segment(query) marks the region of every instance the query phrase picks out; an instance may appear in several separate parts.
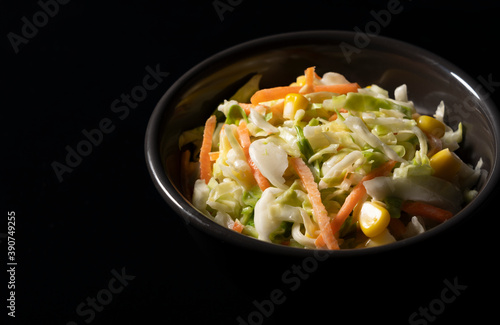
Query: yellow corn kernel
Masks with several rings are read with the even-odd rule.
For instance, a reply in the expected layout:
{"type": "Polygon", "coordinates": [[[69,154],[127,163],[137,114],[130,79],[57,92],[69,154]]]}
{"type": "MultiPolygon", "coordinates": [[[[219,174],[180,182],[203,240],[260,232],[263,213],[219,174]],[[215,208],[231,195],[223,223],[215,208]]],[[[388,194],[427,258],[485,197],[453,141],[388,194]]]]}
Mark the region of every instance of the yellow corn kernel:
{"type": "Polygon", "coordinates": [[[286,96],[284,102],[283,117],[287,119],[293,120],[297,111],[301,109],[306,111],[306,109],[309,104],[309,100],[302,95],[300,94],[291,93],[286,96]]]}
{"type": "Polygon", "coordinates": [[[297,86],[304,86],[306,82],[306,80],[305,75],[301,75],[296,78],[296,82],[297,86]]]}
{"type": "Polygon", "coordinates": [[[430,165],[434,171],[434,176],[450,181],[452,180],[459,171],[462,163],[459,157],[447,148],[440,151],[433,155],[430,159],[430,165]]]}
{"type": "Polygon", "coordinates": [[[297,77],[295,82],[291,83],[290,86],[300,86],[300,87],[304,86],[306,82],[304,81],[306,80],[305,75],[300,75],[302,76],[297,77]]]}
{"type": "Polygon", "coordinates": [[[386,229],[389,224],[390,220],[390,215],[386,208],[379,204],[374,202],[364,202],[359,214],[359,221],[360,227],[364,234],[368,237],[375,237],[382,233],[386,229]]]}
{"type": "Polygon", "coordinates": [[[438,138],[442,138],[445,133],[445,124],[440,121],[430,116],[422,115],[417,118],[417,124],[419,128],[423,131],[431,134],[438,138]]]}
{"type": "Polygon", "coordinates": [[[366,243],[364,247],[373,247],[385,245],[395,242],[396,242],[396,240],[390,233],[388,229],[384,229],[380,234],[374,237],[369,238],[366,243]]]}

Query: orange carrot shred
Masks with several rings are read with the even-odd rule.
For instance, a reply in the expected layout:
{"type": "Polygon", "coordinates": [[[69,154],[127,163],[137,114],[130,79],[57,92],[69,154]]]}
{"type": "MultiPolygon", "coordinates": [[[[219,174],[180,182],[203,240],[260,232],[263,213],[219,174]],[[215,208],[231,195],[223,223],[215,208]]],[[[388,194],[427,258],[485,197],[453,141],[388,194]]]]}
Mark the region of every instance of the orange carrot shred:
{"type": "Polygon", "coordinates": [[[424,202],[404,201],[401,207],[401,210],[411,215],[419,216],[433,220],[439,222],[443,222],[449,219],[453,216],[453,213],[447,210],[442,209],[424,202]]]}
{"type": "Polygon", "coordinates": [[[315,91],[314,83],[315,73],[315,67],[310,67],[306,69],[304,73],[305,75],[305,86],[301,88],[300,93],[310,93],[315,91]]]}
{"type": "Polygon", "coordinates": [[[251,169],[255,179],[259,187],[262,191],[271,186],[268,180],[260,171],[255,164],[251,158],[249,153],[249,149],[251,142],[248,128],[245,121],[241,121],[237,129],[239,140],[248,163],[251,169]]]}
{"type": "Polygon", "coordinates": [[[302,88],[299,86],[283,86],[281,87],[276,87],[272,88],[262,89],[256,92],[251,98],[251,103],[255,105],[262,102],[265,102],[282,98],[285,98],[287,94],[292,93],[297,93],[302,88]]]}
{"type": "Polygon", "coordinates": [[[315,67],[310,67],[305,70],[305,81],[306,85],[308,85],[313,86],[315,75],[315,67]]]}
{"type": "Polygon", "coordinates": [[[203,137],[202,145],[200,151],[200,179],[204,180],[207,185],[211,177],[211,166],[210,155],[212,144],[212,139],[213,135],[216,125],[216,119],[215,115],[211,115],[206,121],[204,130],[203,137]]]}
{"type": "Polygon", "coordinates": [[[215,161],[219,158],[220,154],[220,152],[216,151],[218,152],[211,152],[209,153],[210,161],[215,161]]]}
{"type": "MultiPolygon", "coordinates": [[[[304,87],[298,86],[285,86],[281,87],[276,87],[272,88],[262,89],[256,92],[251,98],[251,103],[255,105],[259,103],[284,98],[291,93],[298,93],[304,87]]],[[[359,85],[356,83],[348,83],[350,84],[326,85],[315,85],[313,92],[327,91],[341,94],[346,94],[350,92],[357,92],[359,85]]],[[[305,92],[301,92],[304,94],[305,92]]]]}
{"type": "MultiPolygon", "coordinates": [[[[299,176],[303,185],[307,192],[308,197],[313,207],[313,213],[319,225],[322,237],[328,249],[339,249],[338,242],[333,233],[327,211],[321,200],[321,195],[318,188],[311,171],[301,158],[292,158],[291,163],[299,176]]],[[[323,245],[321,247],[317,246],[320,249],[323,245]]]]}

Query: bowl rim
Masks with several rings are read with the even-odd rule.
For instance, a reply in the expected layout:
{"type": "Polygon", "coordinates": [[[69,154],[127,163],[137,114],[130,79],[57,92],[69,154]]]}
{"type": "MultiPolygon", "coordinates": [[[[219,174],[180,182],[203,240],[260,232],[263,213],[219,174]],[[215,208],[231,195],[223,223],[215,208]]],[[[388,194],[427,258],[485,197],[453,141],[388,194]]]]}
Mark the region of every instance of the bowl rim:
{"type": "MultiPolygon", "coordinates": [[[[158,134],[160,129],[163,115],[168,102],[175,98],[175,94],[190,80],[195,77],[205,68],[228,57],[255,47],[278,42],[294,41],[298,46],[312,40],[317,41],[321,39],[342,40],[352,40],[356,33],[351,31],[323,30],[310,30],[275,34],[250,40],[230,47],[212,55],[192,67],[173,83],[161,98],[155,107],[149,119],[145,134],[144,151],[147,168],[155,186],[162,197],[173,210],[182,217],[187,225],[191,225],[199,230],[212,236],[221,241],[253,250],[280,255],[297,256],[316,256],[318,251],[327,252],[328,257],[351,257],[369,254],[371,255],[403,248],[425,241],[447,231],[463,221],[467,216],[480,208],[497,186],[500,178],[500,129],[493,127],[500,124],[500,115],[490,96],[486,97],[480,94],[476,94],[479,100],[484,103],[485,109],[483,113],[492,127],[496,150],[491,168],[491,172],[487,177],[486,182],[477,197],[452,218],[446,222],[446,226],[441,225],[428,230],[422,234],[386,245],[359,249],[337,250],[328,250],[306,249],[273,244],[240,234],[225,228],[211,220],[195,209],[177,190],[167,175],[163,168],[160,155],[158,134]]],[[[418,56],[431,63],[452,72],[459,81],[471,85],[477,84],[468,74],[447,60],[425,49],[403,41],[383,36],[377,35],[366,48],[380,47],[391,48],[398,53],[407,53],[413,57],[418,56]]]]}

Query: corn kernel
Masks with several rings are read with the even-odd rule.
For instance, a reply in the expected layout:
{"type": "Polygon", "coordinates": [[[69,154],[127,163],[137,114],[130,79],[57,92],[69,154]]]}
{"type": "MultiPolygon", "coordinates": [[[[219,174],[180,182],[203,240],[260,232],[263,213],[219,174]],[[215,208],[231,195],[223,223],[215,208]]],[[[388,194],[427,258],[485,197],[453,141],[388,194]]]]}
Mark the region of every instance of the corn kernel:
{"type": "Polygon", "coordinates": [[[431,134],[438,138],[442,138],[445,133],[445,125],[440,121],[430,116],[422,115],[417,118],[417,124],[419,128],[423,131],[431,134]]]}
{"type": "Polygon", "coordinates": [[[296,82],[297,86],[304,86],[306,82],[306,78],[305,75],[301,75],[296,78],[296,82]]]}
{"type": "Polygon", "coordinates": [[[450,181],[452,180],[459,171],[462,163],[459,157],[447,148],[440,151],[433,155],[430,159],[430,165],[434,171],[434,176],[450,181]]]}
{"type": "Polygon", "coordinates": [[[296,94],[292,93],[293,94],[288,94],[285,98],[284,102],[283,117],[287,119],[293,120],[295,117],[296,112],[302,109],[302,110],[306,110],[309,104],[309,100],[307,98],[300,94],[296,94]]]}
{"type": "Polygon", "coordinates": [[[375,202],[364,202],[360,211],[359,218],[360,227],[364,234],[368,237],[375,237],[382,233],[386,229],[389,224],[390,220],[390,215],[386,208],[375,202]]]}

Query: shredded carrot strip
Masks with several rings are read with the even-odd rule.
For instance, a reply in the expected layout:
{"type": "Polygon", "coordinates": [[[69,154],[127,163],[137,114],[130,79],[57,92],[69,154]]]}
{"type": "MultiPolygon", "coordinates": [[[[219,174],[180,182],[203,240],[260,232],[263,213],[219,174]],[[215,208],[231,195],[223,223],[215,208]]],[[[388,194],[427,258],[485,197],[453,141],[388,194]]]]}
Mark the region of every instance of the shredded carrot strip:
{"type": "Polygon", "coordinates": [[[212,139],[213,135],[216,125],[216,119],[215,115],[211,115],[206,121],[204,130],[203,137],[202,145],[200,151],[200,179],[204,180],[207,185],[211,177],[211,166],[210,155],[212,144],[212,139]]]}
{"type": "Polygon", "coordinates": [[[220,154],[220,152],[216,151],[218,152],[210,152],[209,155],[210,157],[210,161],[215,161],[219,158],[220,154]]]}
{"type": "MultiPolygon", "coordinates": [[[[251,98],[251,103],[255,105],[259,103],[278,99],[285,98],[287,94],[292,93],[299,93],[303,87],[299,86],[285,86],[281,87],[276,87],[272,88],[262,89],[256,92],[251,98]]],[[[357,92],[359,85],[356,83],[348,83],[350,84],[326,85],[318,85],[314,86],[314,90],[310,92],[328,91],[340,94],[346,94],[350,92],[357,92]]],[[[302,92],[303,94],[306,92],[302,92]]]]}
{"type": "Polygon", "coordinates": [[[453,213],[447,210],[442,209],[432,205],[422,202],[404,201],[401,207],[401,210],[409,214],[426,218],[431,219],[438,222],[443,222],[449,219],[453,216],[453,213]]]}
{"type": "Polygon", "coordinates": [[[306,85],[313,86],[315,75],[315,67],[310,67],[305,70],[305,79],[306,85]]]}
{"type": "Polygon", "coordinates": [[[239,140],[249,165],[252,170],[253,175],[259,187],[262,191],[271,186],[267,178],[263,176],[263,175],[257,167],[251,158],[249,152],[249,148],[251,143],[249,131],[246,125],[246,121],[241,121],[237,129],[239,140]]]}
{"type": "Polygon", "coordinates": [[[282,98],[285,98],[286,95],[290,93],[298,93],[302,87],[298,86],[283,86],[281,87],[276,87],[272,88],[262,89],[256,92],[251,98],[251,103],[255,105],[262,102],[265,102],[282,98]]]}
{"type": "Polygon", "coordinates": [[[300,93],[310,93],[315,91],[314,83],[315,73],[315,67],[310,67],[306,69],[304,73],[305,75],[305,86],[301,88],[300,93]]]}
{"type": "Polygon", "coordinates": [[[322,237],[328,249],[339,249],[338,242],[333,233],[327,211],[321,200],[321,196],[311,171],[301,158],[292,158],[291,163],[299,176],[303,185],[308,193],[308,197],[313,207],[313,213],[319,225],[322,237]]]}

